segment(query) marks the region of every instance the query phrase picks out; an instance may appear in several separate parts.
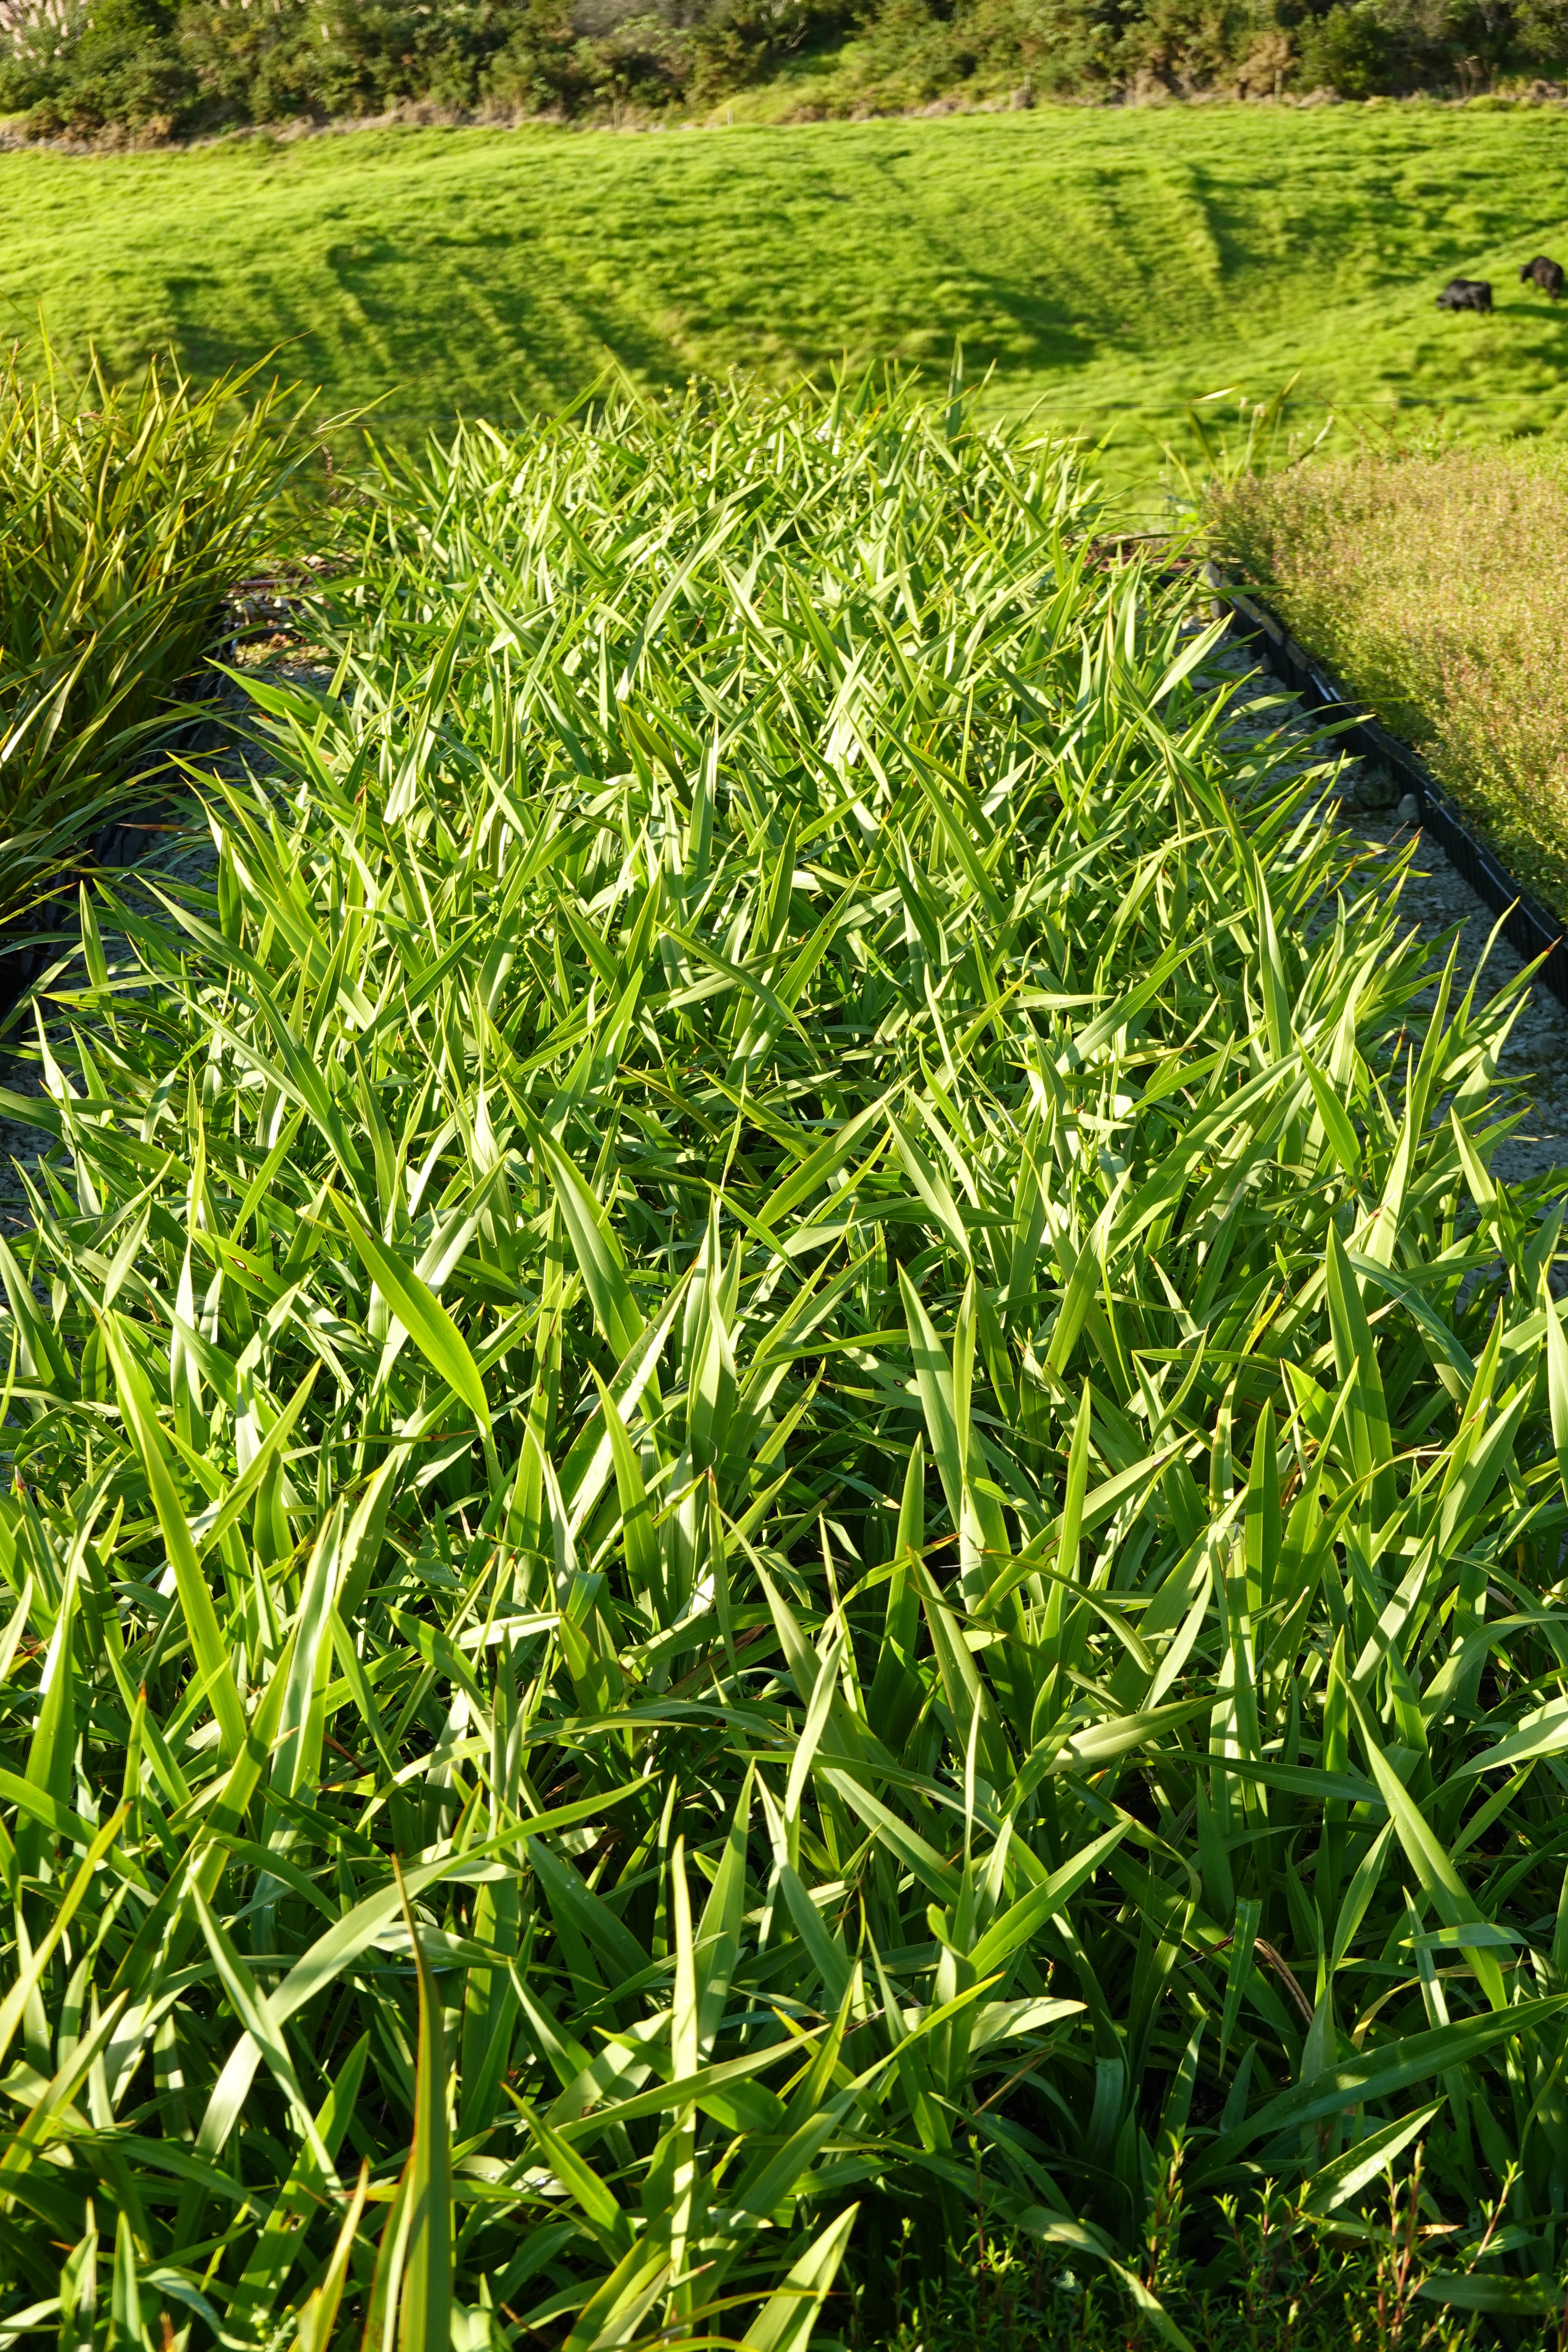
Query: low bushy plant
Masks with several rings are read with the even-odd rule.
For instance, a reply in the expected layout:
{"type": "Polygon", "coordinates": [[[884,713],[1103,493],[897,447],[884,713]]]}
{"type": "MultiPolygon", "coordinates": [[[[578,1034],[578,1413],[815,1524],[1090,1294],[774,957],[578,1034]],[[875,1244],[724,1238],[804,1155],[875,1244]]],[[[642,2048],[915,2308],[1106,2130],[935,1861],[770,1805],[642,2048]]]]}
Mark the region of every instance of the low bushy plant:
{"type": "Polygon", "coordinates": [[[1300,36],[1299,77],[1302,88],[1326,88],[1347,99],[1364,99],[1394,87],[1397,76],[1397,52],[1378,1],[1354,0],[1354,5],[1337,0],[1323,15],[1309,20],[1300,36]]]}
{"type": "MultiPolygon", "coordinates": [[[[832,2298],[830,2326],[847,2352],[1154,2352],[1174,2326],[1203,2352],[1457,2352],[1499,2340],[1485,2312],[1444,2305],[1444,2226],[1424,2210],[1418,2162],[1392,2187],[1384,2208],[1350,2224],[1325,2221],[1267,2183],[1247,2200],[1226,2200],[1215,2231],[1199,2250],[1182,2252],[1178,2196],[1153,2215],[1141,2274],[1159,2291],[1160,2313],[1130,2307],[1125,2294],[1078,2257],[1076,2262],[1006,2227],[979,2229],[942,2266],[921,2261],[916,2223],[906,2217],[876,2266],[864,2264],[855,2292],[832,2298]],[[898,2316],[881,2326],[872,2315],[886,2305],[898,2316]]],[[[1555,2314],[1542,2294],[1525,2316],[1521,2336],[1533,2352],[1562,2352],[1568,2338],[1568,2298],[1555,2314]]],[[[1484,2274],[1472,2280],[1478,2299],[1501,2305],[1501,2296],[1488,2297],[1484,2274]]]]}

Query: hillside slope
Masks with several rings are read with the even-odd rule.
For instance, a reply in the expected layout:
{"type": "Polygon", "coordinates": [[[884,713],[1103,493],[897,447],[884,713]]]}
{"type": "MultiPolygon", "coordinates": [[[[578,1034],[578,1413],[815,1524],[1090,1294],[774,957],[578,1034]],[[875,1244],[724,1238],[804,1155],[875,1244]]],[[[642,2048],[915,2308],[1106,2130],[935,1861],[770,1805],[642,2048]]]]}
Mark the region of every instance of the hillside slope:
{"type": "Polygon", "coordinates": [[[618,137],[554,131],[405,131],[89,159],[29,150],[0,156],[0,321],[26,336],[42,321],[68,356],[95,336],[117,367],[168,345],[203,373],[278,342],[333,407],[385,396],[385,422],[403,434],[461,412],[507,417],[553,404],[591,381],[609,353],[647,383],[736,365],[779,376],[876,352],[942,366],[961,337],[972,368],[994,364],[997,400],[1014,409],[1038,399],[1096,434],[1114,429],[1122,479],[1150,465],[1189,399],[1231,384],[1263,394],[1300,370],[1301,405],[1440,415],[1461,432],[1565,429],[1568,316],[1518,283],[1518,263],[1541,249],[1568,257],[1568,119],[1552,110],[1499,112],[1410,106],[1300,112],[1257,109],[1087,110],[618,137]],[[1454,270],[1494,278],[1500,309],[1491,320],[1439,315],[1433,295],[1454,270]]]}

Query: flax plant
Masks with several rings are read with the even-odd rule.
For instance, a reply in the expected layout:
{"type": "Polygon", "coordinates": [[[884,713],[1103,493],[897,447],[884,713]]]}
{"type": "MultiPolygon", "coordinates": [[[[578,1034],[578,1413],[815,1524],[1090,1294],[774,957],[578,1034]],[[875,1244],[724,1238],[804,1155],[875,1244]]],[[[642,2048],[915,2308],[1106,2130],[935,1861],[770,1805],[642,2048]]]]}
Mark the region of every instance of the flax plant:
{"type": "Polygon", "coordinates": [[[200,389],[155,363],[132,383],[110,383],[96,361],[80,383],[60,379],[51,359],[42,376],[25,376],[14,352],[0,372],[0,923],[16,918],[53,887],[82,842],[139,788],[143,793],[193,674],[210,651],[224,594],[265,553],[269,513],[307,449],[299,432],[304,412],[275,385],[257,390],[258,367],[200,389]]]}
{"type": "Polygon", "coordinates": [[[1426,963],[1268,747],[1241,756],[1190,677],[1207,641],[1189,591],[1094,558],[1095,497],[1066,446],[1005,436],[872,382],[757,402],[736,392],[592,414],[517,440],[478,428],[385,480],[329,692],[256,682],[280,768],[265,789],[211,783],[216,887],[84,924],[80,971],[39,1010],[45,1097],[0,1101],[53,1131],[25,1241],[0,1250],[16,1483],[0,1505],[5,1689],[0,2222],[9,2340],[241,2347],[805,2345],[823,2314],[836,2334],[905,2223],[930,2252],[985,2224],[1085,2264],[1177,2344],[1143,2252],[1180,2169],[1193,2247],[1267,2176],[1317,2216],[1352,2215],[1425,2134],[1425,2192],[1457,2232],[1430,2293],[1538,2312],[1556,2288],[1568,2151],[1568,1880],[1564,1869],[1568,1345],[1550,1285],[1562,1213],[1489,1174],[1508,992],[1483,1007],[1426,963]]]}

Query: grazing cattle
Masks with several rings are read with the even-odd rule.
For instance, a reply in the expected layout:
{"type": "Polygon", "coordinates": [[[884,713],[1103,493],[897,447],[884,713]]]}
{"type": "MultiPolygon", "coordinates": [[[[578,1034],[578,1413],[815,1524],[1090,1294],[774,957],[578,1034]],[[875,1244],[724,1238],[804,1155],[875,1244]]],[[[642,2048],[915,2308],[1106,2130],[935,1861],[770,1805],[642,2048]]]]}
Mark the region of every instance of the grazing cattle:
{"type": "Polygon", "coordinates": [[[1480,313],[1490,313],[1492,310],[1492,289],[1489,281],[1458,278],[1451,279],[1436,299],[1436,307],[1453,311],[1471,310],[1480,313]]]}
{"type": "Polygon", "coordinates": [[[1521,282],[1531,282],[1554,300],[1561,299],[1564,284],[1564,271],[1563,266],[1546,257],[1539,255],[1520,269],[1521,282]]]}

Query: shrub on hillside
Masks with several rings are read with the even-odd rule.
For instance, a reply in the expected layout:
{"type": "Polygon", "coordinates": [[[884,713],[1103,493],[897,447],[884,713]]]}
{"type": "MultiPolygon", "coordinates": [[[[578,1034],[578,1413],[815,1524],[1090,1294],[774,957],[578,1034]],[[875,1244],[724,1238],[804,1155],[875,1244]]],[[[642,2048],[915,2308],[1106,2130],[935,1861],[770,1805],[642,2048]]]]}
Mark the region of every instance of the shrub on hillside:
{"type": "Polygon", "coordinates": [[[28,111],[37,135],[95,136],[109,129],[164,135],[274,121],[374,116],[413,101],[463,113],[490,108],[568,114],[616,100],[652,108],[710,100],[767,73],[805,43],[840,34],[851,16],[840,0],[613,0],[604,8],[561,0],[0,0],[0,111],[28,111]]]}
{"type": "Polygon", "coordinates": [[[766,79],[797,53],[833,42],[858,20],[858,0],[718,0],[697,16],[689,31],[689,77],[685,93],[689,102],[707,105],[729,91],[766,79]]]}
{"type": "Polygon", "coordinates": [[[1395,85],[1397,71],[1396,45],[1374,1],[1357,0],[1354,5],[1337,0],[1324,16],[1305,26],[1300,42],[1300,75],[1304,87],[1331,89],[1344,98],[1362,99],[1386,92],[1395,85]]]}
{"type": "Polygon", "coordinates": [[[173,12],[154,0],[94,0],[94,5],[27,9],[10,30],[10,54],[0,62],[0,107],[31,108],[35,131],[45,137],[69,128],[91,133],[110,128],[162,137],[188,125],[195,91],[173,36],[173,12]]]}
{"type": "Polygon", "coordinates": [[[1502,76],[1555,71],[1568,57],[1568,0],[879,0],[856,46],[858,77],[883,102],[912,102],[975,79],[1003,88],[1028,74],[1043,95],[1182,94],[1222,88],[1247,98],[1326,88],[1349,100],[1426,87],[1467,93],[1502,76]]]}

